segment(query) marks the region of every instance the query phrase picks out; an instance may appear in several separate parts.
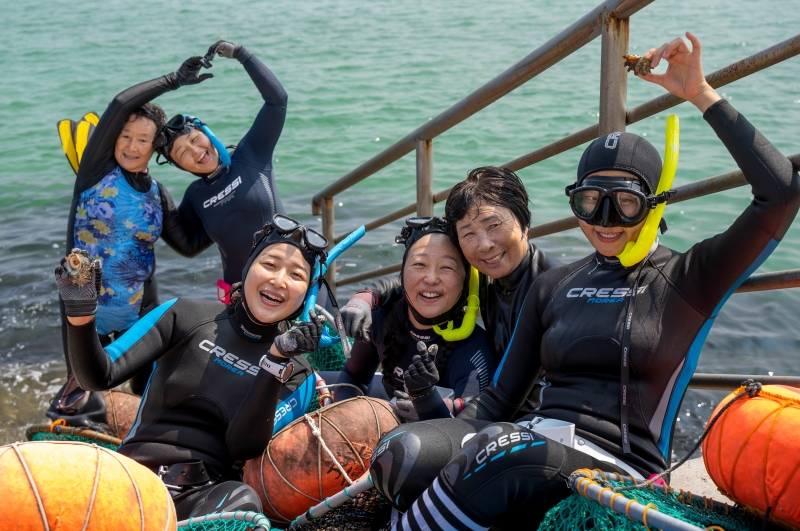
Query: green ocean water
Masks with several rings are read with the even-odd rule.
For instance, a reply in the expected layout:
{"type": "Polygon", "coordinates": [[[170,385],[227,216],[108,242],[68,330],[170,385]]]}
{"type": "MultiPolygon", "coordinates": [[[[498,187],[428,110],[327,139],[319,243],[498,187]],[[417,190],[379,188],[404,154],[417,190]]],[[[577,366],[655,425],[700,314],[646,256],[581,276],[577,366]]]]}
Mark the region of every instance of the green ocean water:
{"type": "MultiPolygon", "coordinates": [[[[186,57],[203,53],[220,37],[246,46],[272,69],[289,93],[288,118],[274,157],[280,195],[290,215],[319,228],[322,222],[310,214],[312,194],[382,150],[510,66],[596,6],[597,0],[556,1],[358,2],[349,0],[306,2],[115,1],[53,2],[4,2],[0,22],[0,146],[0,252],[0,400],[0,444],[22,439],[25,425],[41,422],[47,401],[65,380],[58,311],[51,271],[65,251],[65,228],[74,178],[57,141],[55,122],[94,110],[100,113],[115,94],[134,84],[175,70],[186,57]]],[[[437,192],[459,181],[475,166],[503,163],[598,121],[600,39],[598,39],[434,141],[434,173],[437,192]]],[[[702,40],[707,74],[796,34],[800,19],[796,0],[745,2],[658,0],[631,18],[630,52],[641,53],[690,30],[702,40]]],[[[734,295],[722,311],[704,347],[698,370],[706,372],[800,374],[800,290],[734,295]]],[[[785,154],[800,152],[800,59],[795,58],[719,90],[785,154]]],[[[168,115],[187,111],[205,120],[225,143],[238,142],[260,107],[260,97],[239,63],[218,58],[212,70],[216,78],[158,98],[168,115]]],[[[336,198],[337,234],[414,201],[414,158],[412,154],[336,198]]],[[[749,190],[742,188],[666,208],[670,231],[661,242],[679,251],[726,229],[749,202],[749,190]]],[[[676,185],[736,169],[735,163],[696,110],[686,103],[672,110],[681,120],[681,156],[676,185]]],[[[161,300],[183,295],[212,299],[221,264],[215,247],[192,260],[183,259],[159,242],[156,249],[161,300]]],[[[562,187],[572,182],[581,147],[519,172],[530,189],[534,224],[570,215],[562,187]]],[[[401,252],[392,242],[399,223],[372,232],[338,263],[342,277],[398,261],[401,252]]],[[[689,391],[675,432],[677,453],[695,438],[720,393],[689,391]]],[[[542,238],[539,245],[565,262],[589,254],[590,246],[577,230],[542,238]]],[[[796,223],[759,272],[800,268],[800,226],[796,223]]],[[[150,166],[178,201],[193,177],[170,167],[150,166]]],[[[628,131],[645,135],[663,152],[664,114],[630,126],[628,131]]],[[[631,77],[627,95],[630,107],[664,93],[661,88],[631,77]]],[[[341,288],[344,297],[356,287],[341,288]]]]}

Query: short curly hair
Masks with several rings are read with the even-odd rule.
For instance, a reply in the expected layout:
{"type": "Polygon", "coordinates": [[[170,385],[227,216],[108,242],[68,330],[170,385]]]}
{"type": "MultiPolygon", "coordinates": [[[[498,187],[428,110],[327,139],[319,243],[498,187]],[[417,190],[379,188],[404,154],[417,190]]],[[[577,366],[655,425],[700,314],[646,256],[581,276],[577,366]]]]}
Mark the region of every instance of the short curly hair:
{"type": "Polygon", "coordinates": [[[531,215],[528,205],[531,203],[524,185],[519,177],[510,168],[487,166],[473,169],[469,173],[467,179],[455,185],[452,189],[447,200],[445,208],[445,216],[451,225],[450,229],[455,233],[455,223],[463,219],[473,207],[479,207],[484,204],[508,208],[524,230],[530,227],[531,215]]]}
{"type": "Polygon", "coordinates": [[[148,102],[133,111],[129,117],[129,121],[141,118],[145,118],[154,122],[156,126],[156,131],[160,131],[166,123],[166,115],[163,109],[157,104],[148,102]]]}

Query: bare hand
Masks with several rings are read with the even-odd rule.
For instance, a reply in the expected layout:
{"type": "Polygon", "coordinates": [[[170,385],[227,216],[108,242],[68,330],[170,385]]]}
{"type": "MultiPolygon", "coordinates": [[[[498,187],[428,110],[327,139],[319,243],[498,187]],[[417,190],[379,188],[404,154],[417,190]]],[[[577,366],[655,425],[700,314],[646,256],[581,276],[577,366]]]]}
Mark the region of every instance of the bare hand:
{"type": "Polygon", "coordinates": [[[720,97],[712,87],[706,81],[703,73],[701,57],[702,46],[698,39],[691,33],[687,31],[686,36],[692,46],[691,51],[683,38],[679,37],[655,49],[651,49],[643,55],[650,60],[652,69],[657,67],[664,58],[668,63],[667,71],[663,74],[650,73],[645,75],[636,75],[647,81],[660,85],[673,94],[694,104],[703,112],[720,97]]]}

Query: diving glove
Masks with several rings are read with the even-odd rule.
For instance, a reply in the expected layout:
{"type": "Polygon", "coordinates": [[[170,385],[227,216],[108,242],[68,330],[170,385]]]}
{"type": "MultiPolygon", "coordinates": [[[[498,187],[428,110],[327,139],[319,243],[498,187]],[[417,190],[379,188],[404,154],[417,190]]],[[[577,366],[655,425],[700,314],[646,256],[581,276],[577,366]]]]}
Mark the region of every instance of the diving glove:
{"type": "Polygon", "coordinates": [[[418,341],[417,345],[417,349],[419,353],[412,358],[412,363],[404,373],[404,380],[407,391],[413,400],[430,395],[434,388],[440,377],[436,365],[436,357],[438,350],[438,345],[434,344],[429,347],[422,341],[418,341]]]}
{"type": "MultiPolygon", "coordinates": [[[[70,257],[66,257],[61,260],[61,265],[55,269],[55,277],[59,292],[65,307],[65,312],[68,317],[78,317],[95,315],[97,311],[97,301],[102,283],[102,264],[100,260],[95,260],[89,264],[88,278],[86,282],[75,281],[76,272],[73,268],[69,267],[67,262],[70,257]]],[[[72,250],[72,255],[79,255],[88,260],[88,252],[77,248],[72,250]]]]}
{"type": "Polygon", "coordinates": [[[420,420],[419,416],[408,393],[396,389],[394,392],[395,401],[394,406],[397,416],[401,418],[405,423],[416,422],[420,420]]]}
{"type": "Polygon", "coordinates": [[[317,316],[313,311],[309,312],[310,318],[310,322],[297,322],[286,332],[276,337],[273,343],[280,354],[287,358],[307,352],[312,352],[318,348],[325,320],[324,316],[317,316]]]}
{"type": "Polygon", "coordinates": [[[216,55],[227,58],[237,58],[244,46],[234,44],[225,40],[219,40],[211,46],[205,56],[205,60],[210,61],[216,55]]]}
{"type": "Polygon", "coordinates": [[[184,61],[180,68],[174,73],[174,79],[177,84],[177,88],[183,86],[197,84],[214,76],[210,73],[199,75],[200,70],[205,66],[203,57],[199,56],[193,56],[184,61]]]}
{"type": "Polygon", "coordinates": [[[365,290],[357,292],[340,311],[343,321],[346,334],[356,340],[370,342],[370,330],[372,323],[372,310],[378,305],[374,303],[376,298],[372,291],[365,290]]]}

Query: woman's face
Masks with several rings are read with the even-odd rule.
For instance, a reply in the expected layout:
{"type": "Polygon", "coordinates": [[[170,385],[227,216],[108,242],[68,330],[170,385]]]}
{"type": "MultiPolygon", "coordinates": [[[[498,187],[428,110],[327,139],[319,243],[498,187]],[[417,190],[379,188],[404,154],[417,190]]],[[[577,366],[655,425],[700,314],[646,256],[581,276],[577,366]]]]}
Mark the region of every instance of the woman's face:
{"type": "MultiPolygon", "coordinates": [[[[466,274],[460,252],[452,243],[447,235],[439,233],[432,233],[424,236],[414,243],[407,256],[403,271],[404,291],[416,310],[426,318],[433,318],[449,310],[458,300],[462,290],[466,274]]],[[[409,315],[413,321],[413,315],[409,315]]],[[[414,325],[420,325],[414,321],[414,325]]]]}
{"type": "Polygon", "coordinates": [[[492,278],[503,278],[515,270],[524,258],[529,248],[527,236],[527,227],[523,228],[509,209],[504,207],[491,205],[470,208],[465,217],[455,223],[461,249],[470,264],[480,272],[492,278]]]}
{"type": "Polygon", "coordinates": [[[182,135],[175,139],[173,146],[170,152],[170,158],[183,169],[192,173],[201,174],[208,174],[213,172],[218,167],[219,161],[218,153],[207,136],[201,130],[195,129],[188,134],[182,135]]]}
{"type": "Polygon", "coordinates": [[[153,139],[156,133],[156,124],[148,118],[132,115],[125,124],[115,144],[114,155],[119,166],[125,170],[133,173],[144,172],[147,168],[151,157],[155,151],[153,144],[153,139]]]}
{"type": "MultiPolygon", "coordinates": [[[[578,219],[579,225],[581,229],[593,247],[602,255],[608,257],[615,257],[623,252],[627,243],[637,241],[640,232],[647,218],[634,227],[604,227],[597,225],[590,225],[588,222],[578,219]]],[[[639,180],[639,178],[631,173],[619,170],[604,170],[589,175],[586,179],[590,179],[594,175],[600,175],[616,177],[621,177],[639,180]]]]}
{"type": "Polygon", "coordinates": [[[243,288],[243,293],[253,317],[263,323],[273,323],[283,320],[297,311],[303,302],[309,285],[311,269],[310,265],[305,261],[299,249],[293,245],[278,243],[265,248],[251,266],[247,273],[243,288]]]}

